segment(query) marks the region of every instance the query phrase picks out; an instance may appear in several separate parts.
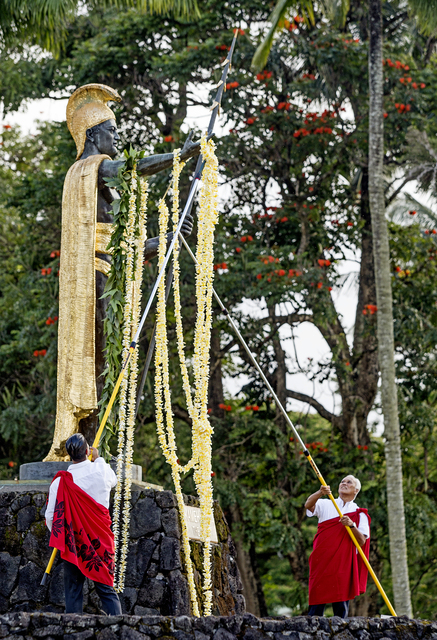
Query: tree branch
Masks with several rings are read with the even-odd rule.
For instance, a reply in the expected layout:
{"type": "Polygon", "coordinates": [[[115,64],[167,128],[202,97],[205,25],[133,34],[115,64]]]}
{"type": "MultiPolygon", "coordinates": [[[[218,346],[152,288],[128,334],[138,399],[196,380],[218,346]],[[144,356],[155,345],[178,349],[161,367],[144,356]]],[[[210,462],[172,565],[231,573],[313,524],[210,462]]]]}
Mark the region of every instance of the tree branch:
{"type": "Polygon", "coordinates": [[[319,413],[319,415],[328,421],[334,426],[339,426],[340,418],[326,409],[325,407],[314,398],[306,394],[289,390],[287,388],[287,397],[303,402],[310,405],[312,407],[319,413]]]}

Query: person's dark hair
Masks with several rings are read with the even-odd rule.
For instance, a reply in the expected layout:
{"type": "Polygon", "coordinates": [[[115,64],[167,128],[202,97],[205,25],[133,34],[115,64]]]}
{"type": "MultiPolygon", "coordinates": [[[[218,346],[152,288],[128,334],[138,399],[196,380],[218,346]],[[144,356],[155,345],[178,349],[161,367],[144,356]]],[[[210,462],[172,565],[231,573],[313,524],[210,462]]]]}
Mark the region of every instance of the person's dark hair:
{"type": "Polygon", "coordinates": [[[79,433],[76,433],[68,438],[65,445],[67,452],[70,457],[72,461],[76,461],[81,460],[86,456],[87,448],[87,443],[83,435],[79,433]]]}

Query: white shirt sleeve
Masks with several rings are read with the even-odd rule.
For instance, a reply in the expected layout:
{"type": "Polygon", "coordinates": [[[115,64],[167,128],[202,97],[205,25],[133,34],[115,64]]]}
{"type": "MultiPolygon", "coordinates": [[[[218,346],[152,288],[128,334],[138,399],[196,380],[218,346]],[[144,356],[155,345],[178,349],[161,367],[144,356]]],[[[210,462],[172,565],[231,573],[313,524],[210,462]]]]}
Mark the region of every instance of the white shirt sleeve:
{"type": "Polygon", "coordinates": [[[358,531],[368,538],[370,537],[370,530],[368,518],[365,513],[360,513],[360,518],[358,527],[358,531]]]}
{"type": "Polygon", "coordinates": [[[309,510],[307,508],[306,513],[308,517],[311,517],[316,516],[319,518],[321,517],[324,510],[324,507],[326,503],[326,500],[320,499],[318,499],[315,505],[314,511],[313,513],[309,510]]]}
{"type": "Polygon", "coordinates": [[[95,460],[94,464],[99,464],[99,467],[103,467],[99,470],[110,480],[111,487],[115,487],[117,484],[117,477],[110,465],[101,457],[100,457],[95,460]]]}
{"type": "Polygon", "coordinates": [[[52,526],[53,521],[54,511],[56,504],[57,491],[59,486],[60,478],[58,478],[51,484],[49,492],[49,497],[47,507],[45,514],[46,525],[51,532],[52,526]]]}

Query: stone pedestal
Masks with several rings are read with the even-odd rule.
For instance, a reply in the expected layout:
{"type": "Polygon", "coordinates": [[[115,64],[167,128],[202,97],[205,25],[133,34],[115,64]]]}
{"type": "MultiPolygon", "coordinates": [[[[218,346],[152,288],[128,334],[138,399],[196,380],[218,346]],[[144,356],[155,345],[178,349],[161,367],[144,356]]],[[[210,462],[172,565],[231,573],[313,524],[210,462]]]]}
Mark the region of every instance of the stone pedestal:
{"type": "MultiPolygon", "coordinates": [[[[65,470],[65,472],[72,463],[68,462],[47,461],[45,462],[35,462],[24,464],[20,466],[19,477],[20,481],[32,482],[35,481],[51,481],[58,471],[65,470]]],[[[142,482],[142,469],[140,465],[132,465],[132,482],[142,482]]],[[[116,472],[117,463],[114,461],[110,462],[112,468],[116,472]]]]}
{"type": "MultiPolygon", "coordinates": [[[[187,615],[191,613],[189,593],[182,555],[181,533],[175,495],[171,492],[152,489],[133,491],[131,505],[130,539],[124,592],[120,597],[124,613],[139,615],[187,615]]],[[[64,609],[63,566],[58,556],[48,584],[42,588],[40,582],[51,553],[49,546],[49,532],[45,525],[44,517],[48,489],[21,490],[12,485],[0,487],[0,613],[11,611],[47,611],[63,613],[64,609]]],[[[213,594],[213,613],[218,616],[244,613],[244,599],[241,593],[242,586],[236,562],[236,551],[225,519],[219,505],[215,502],[214,515],[219,544],[213,545],[212,560],[213,594]]],[[[100,613],[100,603],[92,582],[85,581],[84,613],[100,613]]],[[[202,545],[194,540],[191,544],[197,593],[201,594],[202,545]]],[[[197,507],[195,498],[186,497],[186,503],[197,507]]]]}

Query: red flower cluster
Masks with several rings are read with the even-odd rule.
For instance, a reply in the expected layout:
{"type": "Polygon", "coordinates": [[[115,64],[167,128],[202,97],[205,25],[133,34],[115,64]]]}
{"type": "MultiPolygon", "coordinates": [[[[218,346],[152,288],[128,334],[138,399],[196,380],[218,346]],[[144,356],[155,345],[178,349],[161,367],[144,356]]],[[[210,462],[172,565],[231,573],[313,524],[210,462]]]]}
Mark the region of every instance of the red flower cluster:
{"type": "Polygon", "coordinates": [[[347,223],[348,228],[349,227],[353,227],[353,222],[349,221],[347,223]]]}
{"type": "Polygon", "coordinates": [[[215,472],[211,472],[211,477],[215,477],[216,473],[215,475],[215,472]]]}
{"type": "Polygon", "coordinates": [[[306,79],[315,80],[316,78],[314,74],[313,74],[306,73],[302,75],[302,79],[306,79]]]}
{"type": "Polygon", "coordinates": [[[374,315],[377,311],[377,307],[376,305],[368,304],[369,305],[365,305],[365,307],[362,312],[363,315],[368,315],[366,314],[374,315]]]}
{"type": "Polygon", "coordinates": [[[50,275],[52,271],[52,269],[50,266],[49,268],[45,268],[41,269],[41,275],[46,276],[46,275],[50,275]]]}
{"type": "Polygon", "coordinates": [[[226,90],[237,88],[239,86],[239,82],[235,81],[226,84],[226,90]]]}
{"type": "Polygon", "coordinates": [[[266,264],[275,262],[277,263],[279,262],[279,258],[274,258],[274,257],[270,255],[266,257],[260,257],[260,260],[266,264]]]}
{"type": "Polygon", "coordinates": [[[245,407],[246,412],[247,411],[251,410],[254,411],[259,411],[259,406],[257,405],[249,405],[245,407]]]}
{"type": "Polygon", "coordinates": [[[3,128],[7,130],[10,130],[12,128],[11,125],[5,124],[7,125],[3,125],[3,128]]]}
{"type": "Polygon", "coordinates": [[[300,277],[302,274],[302,272],[297,270],[291,269],[289,269],[289,271],[288,276],[291,277],[295,276],[296,277],[300,277]]]}
{"type": "Polygon", "coordinates": [[[172,135],[169,135],[164,137],[164,141],[168,143],[174,141],[174,139],[172,135]]]}
{"type": "Polygon", "coordinates": [[[359,445],[357,447],[358,450],[368,450],[368,446],[366,445],[363,446],[359,445]]]}
{"type": "Polygon", "coordinates": [[[12,468],[14,467],[16,463],[13,461],[9,461],[8,463],[8,467],[12,468]]]}
{"type": "Polygon", "coordinates": [[[59,250],[55,250],[51,252],[50,257],[51,258],[59,257],[60,256],[60,252],[59,250]]]}
{"type": "Polygon", "coordinates": [[[417,213],[417,211],[415,210],[410,210],[407,212],[411,215],[416,215],[417,213]]]}
{"type": "Polygon", "coordinates": [[[318,282],[317,285],[317,289],[321,289],[323,287],[323,283],[322,282],[318,282]]]}
{"type": "Polygon", "coordinates": [[[395,108],[397,109],[398,113],[404,113],[406,110],[407,112],[411,110],[411,105],[409,104],[406,105],[402,103],[395,103],[395,108]]]}
{"type": "Polygon", "coordinates": [[[273,111],[274,111],[274,107],[269,105],[270,106],[268,106],[261,110],[261,113],[267,113],[273,111]]]}
{"type": "Polygon", "coordinates": [[[219,407],[221,409],[229,412],[233,410],[232,409],[231,405],[226,405],[220,402],[219,407]]]}
{"type": "Polygon", "coordinates": [[[329,267],[331,265],[331,261],[329,260],[319,259],[318,262],[319,266],[322,267],[329,267]]]}
{"type": "Polygon", "coordinates": [[[240,35],[245,35],[245,31],[240,28],[236,28],[238,29],[234,29],[234,36],[235,34],[240,35]]]}
{"type": "Polygon", "coordinates": [[[249,117],[245,122],[247,125],[251,125],[254,124],[257,118],[253,117],[249,117]]]}
{"type": "Polygon", "coordinates": [[[278,102],[277,109],[280,110],[286,110],[288,111],[290,109],[291,103],[287,102],[280,102],[279,104],[278,102]]]}
{"type": "Polygon", "coordinates": [[[284,223],[288,221],[288,218],[289,217],[286,216],[282,217],[279,221],[279,222],[284,223]]]}
{"type": "Polygon", "coordinates": [[[296,138],[300,137],[301,135],[304,137],[310,134],[312,132],[304,128],[299,128],[301,129],[296,130],[293,135],[296,138]]]}
{"type": "Polygon", "coordinates": [[[241,247],[238,247],[235,249],[237,253],[240,253],[242,251],[241,247]]]}
{"type": "Polygon", "coordinates": [[[220,264],[215,264],[213,268],[215,269],[213,270],[224,269],[228,269],[227,263],[218,263],[220,264]]]}
{"type": "Polygon", "coordinates": [[[227,45],[223,44],[221,45],[217,45],[215,48],[216,50],[223,51],[229,50],[229,47],[227,45]]]}
{"type": "Polygon", "coordinates": [[[402,77],[398,80],[403,84],[408,83],[412,83],[412,87],[415,89],[423,89],[427,86],[426,85],[425,83],[421,83],[419,84],[415,82],[412,82],[412,78],[410,77],[402,77]]]}
{"type": "Polygon", "coordinates": [[[387,65],[390,67],[394,67],[398,69],[403,69],[408,72],[410,66],[402,64],[399,60],[398,62],[398,60],[393,63],[389,58],[385,60],[383,60],[383,66],[387,65]]]}
{"type": "Polygon", "coordinates": [[[257,74],[256,78],[260,81],[264,80],[269,79],[272,77],[272,72],[270,71],[266,71],[266,70],[262,72],[257,74]]]}
{"type": "Polygon", "coordinates": [[[45,324],[48,325],[56,324],[54,323],[58,320],[58,316],[56,316],[52,319],[50,316],[46,321],[45,324]]]}
{"type": "Polygon", "coordinates": [[[45,356],[47,352],[47,349],[43,349],[41,350],[36,350],[33,352],[33,356],[36,357],[41,356],[45,356]]]}
{"type": "Polygon", "coordinates": [[[242,236],[240,240],[240,241],[244,243],[245,241],[249,242],[253,241],[253,237],[250,235],[246,235],[248,236],[242,236]]]}
{"type": "Polygon", "coordinates": [[[319,442],[314,442],[305,444],[305,446],[307,450],[311,449],[315,451],[318,450],[322,452],[326,452],[329,450],[326,448],[324,448],[323,443],[318,441],[319,442]]]}

